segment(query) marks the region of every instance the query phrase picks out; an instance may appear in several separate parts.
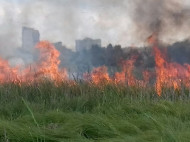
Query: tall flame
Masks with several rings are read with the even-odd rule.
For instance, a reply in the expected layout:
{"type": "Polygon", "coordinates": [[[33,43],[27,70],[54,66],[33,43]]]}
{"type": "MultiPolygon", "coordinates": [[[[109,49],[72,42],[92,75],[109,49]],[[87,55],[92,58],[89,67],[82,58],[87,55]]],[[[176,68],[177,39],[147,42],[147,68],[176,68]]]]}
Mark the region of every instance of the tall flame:
{"type": "Polygon", "coordinates": [[[154,48],[155,53],[156,71],[156,85],[155,83],[156,90],[159,96],[160,95],[161,95],[163,86],[164,87],[171,87],[175,89],[175,90],[180,88],[183,85],[187,87],[189,87],[190,79],[189,80],[190,74],[190,70],[189,70],[190,65],[189,64],[181,65],[177,63],[173,62],[170,63],[166,61],[161,53],[161,52],[158,48],[154,48]]]}
{"type": "Polygon", "coordinates": [[[59,72],[59,68],[60,60],[58,58],[60,53],[58,52],[52,44],[47,41],[41,41],[41,42],[37,44],[36,48],[39,49],[40,53],[40,59],[38,64],[37,65],[37,70],[36,77],[37,77],[42,75],[51,78],[53,80],[58,80],[62,78],[64,79],[65,78],[65,74],[61,74],[60,70],[59,72]],[[62,75],[64,76],[61,76],[62,75]]]}
{"type": "Polygon", "coordinates": [[[0,69],[1,67],[0,74],[0,79],[1,83],[10,82],[29,82],[27,81],[32,82],[35,80],[39,80],[41,78],[46,77],[57,82],[57,81],[61,81],[66,79],[67,78],[67,74],[65,69],[63,69],[60,71],[58,65],[59,67],[60,60],[58,59],[59,55],[59,53],[53,45],[47,41],[42,41],[37,44],[36,48],[39,49],[40,53],[40,56],[39,63],[31,65],[31,66],[21,71],[20,72],[19,68],[11,67],[8,62],[2,59],[0,59],[0,69]],[[31,70],[35,69],[34,70],[34,71],[31,70]]]}

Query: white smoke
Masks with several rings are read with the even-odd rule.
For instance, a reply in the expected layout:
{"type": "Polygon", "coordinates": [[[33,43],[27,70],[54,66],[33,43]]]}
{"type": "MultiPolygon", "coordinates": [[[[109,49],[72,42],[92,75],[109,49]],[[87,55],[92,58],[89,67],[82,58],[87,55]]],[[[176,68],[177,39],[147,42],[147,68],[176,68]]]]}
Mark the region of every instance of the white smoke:
{"type": "Polygon", "coordinates": [[[185,31],[189,26],[189,20],[183,19],[181,26],[171,23],[178,22],[172,20],[170,13],[179,14],[178,16],[184,16],[184,18],[190,18],[188,14],[188,10],[190,7],[189,0],[184,0],[180,1],[174,0],[122,0],[98,0],[94,1],[86,0],[8,0],[0,0],[0,24],[1,28],[0,33],[0,56],[6,57],[7,55],[11,56],[15,55],[12,49],[21,46],[21,32],[22,26],[32,27],[39,30],[41,34],[41,39],[46,39],[53,42],[57,41],[61,41],[70,48],[74,48],[75,39],[87,37],[98,38],[102,38],[103,45],[107,45],[108,43],[119,44],[123,46],[138,45],[142,45],[147,36],[148,36],[154,31],[150,27],[158,21],[162,21],[162,27],[160,31],[162,38],[166,42],[173,42],[177,40],[181,40],[189,37],[190,33],[185,31]],[[182,14],[184,11],[185,15],[182,14]]]}

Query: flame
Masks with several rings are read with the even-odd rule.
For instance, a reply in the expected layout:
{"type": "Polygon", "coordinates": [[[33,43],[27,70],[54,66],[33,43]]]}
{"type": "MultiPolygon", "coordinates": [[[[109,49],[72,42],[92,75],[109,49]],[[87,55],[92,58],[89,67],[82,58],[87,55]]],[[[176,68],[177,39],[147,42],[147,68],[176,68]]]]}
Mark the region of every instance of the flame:
{"type": "Polygon", "coordinates": [[[20,71],[18,67],[14,67],[14,68],[9,65],[8,61],[6,61],[2,59],[0,59],[0,79],[1,83],[12,82],[17,83],[21,83],[21,82],[25,83],[36,81],[44,77],[46,77],[50,79],[56,81],[54,82],[59,82],[67,79],[67,74],[66,69],[61,69],[60,71],[58,65],[59,67],[60,60],[58,59],[59,55],[59,53],[53,45],[47,41],[42,41],[37,44],[36,48],[39,49],[40,53],[40,56],[39,63],[31,65],[30,67],[23,69],[25,70],[20,71]],[[31,70],[35,69],[34,70],[34,71],[31,70]]]}
{"type": "Polygon", "coordinates": [[[180,89],[182,85],[189,87],[190,83],[189,85],[190,70],[189,70],[190,65],[186,64],[185,65],[181,65],[177,63],[173,62],[169,63],[171,62],[166,61],[165,57],[158,48],[158,47],[155,46],[154,49],[155,56],[156,70],[156,80],[155,87],[158,95],[161,96],[163,86],[164,87],[170,88],[168,87],[174,88],[174,90],[176,90],[180,89]]]}
{"type": "MultiPolygon", "coordinates": [[[[17,84],[26,83],[32,83],[35,81],[39,81],[42,79],[49,79],[55,82],[55,84],[64,81],[68,80],[67,73],[66,69],[60,69],[59,66],[60,62],[59,57],[60,54],[52,44],[47,41],[41,41],[36,45],[36,49],[38,49],[40,54],[38,63],[35,63],[28,67],[22,70],[19,69],[19,67],[11,67],[7,61],[0,58],[0,83],[7,83],[12,82],[17,84]]],[[[166,54],[163,54],[157,45],[157,40],[156,35],[151,35],[147,40],[153,47],[155,62],[155,66],[156,64],[154,75],[155,73],[155,90],[160,97],[163,91],[164,87],[168,88],[172,88],[176,90],[180,89],[183,85],[186,87],[190,87],[190,65],[188,64],[181,65],[177,63],[173,62],[168,62],[166,58],[166,54]]],[[[150,79],[152,76],[152,72],[146,70],[142,72],[143,80],[137,80],[133,73],[135,68],[134,64],[137,58],[133,57],[128,60],[122,61],[121,65],[121,72],[115,72],[113,79],[109,75],[108,70],[105,66],[94,68],[91,73],[84,73],[84,79],[89,82],[90,80],[93,84],[101,86],[110,83],[119,84],[125,84],[129,86],[136,86],[145,87],[150,83],[150,79]]],[[[71,81],[71,85],[76,83],[72,82],[71,81]]]]}
{"type": "Polygon", "coordinates": [[[165,87],[173,87],[176,91],[176,89],[180,88],[180,82],[179,80],[183,79],[183,72],[182,75],[180,71],[185,71],[186,69],[182,66],[176,63],[171,63],[167,62],[166,57],[166,55],[162,53],[158,47],[157,46],[158,42],[156,33],[147,38],[148,43],[153,46],[154,51],[154,55],[156,67],[155,68],[156,76],[155,89],[158,95],[161,96],[162,92],[162,88],[165,87]]]}
{"type": "Polygon", "coordinates": [[[95,84],[100,86],[104,84],[111,84],[113,83],[117,85],[125,84],[129,86],[133,86],[146,87],[150,78],[150,74],[148,71],[144,71],[143,74],[144,80],[137,80],[133,74],[134,68],[135,67],[134,64],[137,58],[133,57],[132,58],[128,60],[122,61],[122,71],[120,72],[116,72],[113,78],[110,77],[108,72],[107,71],[107,67],[104,66],[100,67],[94,68],[91,73],[85,73],[83,76],[86,82],[87,81],[91,81],[95,84]]]}
{"type": "Polygon", "coordinates": [[[0,81],[1,83],[12,82],[19,82],[19,79],[17,73],[18,75],[18,69],[16,68],[9,67],[11,66],[9,65],[8,61],[6,61],[0,58],[0,81]]]}
{"type": "Polygon", "coordinates": [[[41,42],[37,44],[36,48],[39,49],[40,53],[39,65],[38,63],[37,66],[37,70],[36,77],[37,77],[42,75],[50,78],[50,79],[58,81],[59,79],[67,77],[65,75],[65,71],[62,72],[62,74],[59,70],[59,68],[60,60],[58,59],[60,54],[55,48],[52,44],[47,41],[41,41],[41,42]]]}
{"type": "Polygon", "coordinates": [[[94,68],[90,74],[86,73],[84,75],[85,80],[91,80],[95,85],[106,84],[111,82],[111,80],[107,71],[107,67],[103,66],[101,67],[94,68]]]}
{"type": "Polygon", "coordinates": [[[135,86],[136,82],[136,80],[133,74],[134,64],[135,60],[133,57],[132,59],[124,61],[123,60],[122,66],[122,70],[121,72],[117,72],[115,75],[115,82],[118,83],[123,83],[121,84],[127,83],[127,85],[131,86],[135,86]]]}
{"type": "Polygon", "coordinates": [[[172,88],[175,90],[179,90],[182,86],[183,85],[186,87],[190,87],[190,66],[189,64],[181,65],[175,62],[168,62],[166,58],[166,53],[161,52],[161,51],[158,47],[158,43],[157,34],[154,34],[149,37],[148,36],[147,42],[153,47],[155,63],[155,72],[151,72],[146,70],[142,72],[143,78],[143,80],[138,80],[133,74],[135,68],[134,64],[136,60],[136,58],[132,57],[131,59],[123,61],[122,62],[121,72],[116,72],[114,76],[114,78],[110,78],[106,68],[105,66],[96,68],[89,74],[88,73],[84,74],[84,78],[86,78],[86,80],[91,80],[94,84],[99,85],[110,83],[121,84],[125,84],[129,86],[147,87],[147,85],[151,84],[150,81],[152,80],[150,80],[153,76],[154,74],[155,82],[154,86],[156,91],[159,97],[160,96],[162,95],[163,89],[164,87],[168,88],[172,88]]]}
{"type": "Polygon", "coordinates": [[[36,46],[40,53],[39,61],[35,66],[35,74],[33,74],[34,79],[39,79],[43,77],[50,79],[56,82],[59,82],[67,79],[67,73],[66,69],[63,69],[59,70],[59,66],[60,62],[59,57],[60,54],[52,44],[47,41],[40,41],[36,46]]]}

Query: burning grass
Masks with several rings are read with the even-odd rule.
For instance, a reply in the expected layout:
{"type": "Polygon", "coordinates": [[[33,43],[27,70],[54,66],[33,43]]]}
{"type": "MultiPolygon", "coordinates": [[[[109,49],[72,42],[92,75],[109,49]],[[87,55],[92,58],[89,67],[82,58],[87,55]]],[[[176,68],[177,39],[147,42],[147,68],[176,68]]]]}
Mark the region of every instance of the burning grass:
{"type": "MultiPolygon", "coordinates": [[[[136,58],[135,56],[130,59],[121,62],[121,71],[116,73],[112,76],[109,75],[108,68],[105,66],[98,67],[93,69],[90,73],[83,73],[83,79],[88,83],[92,83],[98,85],[96,86],[101,86],[107,84],[113,84],[117,86],[120,85],[124,86],[126,85],[132,87],[142,87],[146,88],[150,86],[155,88],[155,90],[158,96],[161,96],[164,88],[174,88],[174,91],[177,91],[184,86],[189,89],[190,85],[190,79],[189,81],[190,73],[190,64],[181,65],[177,63],[173,62],[168,62],[165,56],[157,46],[157,41],[151,37],[148,40],[152,46],[154,50],[155,60],[155,68],[151,73],[147,70],[143,69],[141,73],[143,77],[142,79],[137,79],[134,74],[135,65],[136,58]],[[153,80],[153,84],[151,78],[153,74],[153,80]]],[[[20,70],[19,67],[11,67],[7,60],[0,59],[0,84],[8,83],[12,83],[21,85],[27,83],[32,84],[36,82],[40,82],[45,79],[53,81],[57,86],[62,82],[74,82],[68,78],[68,74],[66,69],[60,69],[59,66],[60,62],[59,57],[59,53],[53,45],[47,41],[41,41],[35,46],[39,51],[39,58],[37,63],[33,63],[30,67],[26,67],[25,69],[20,70]]]]}
{"type": "Polygon", "coordinates": [[[189,141],[190,124],[190,120],[189,116],[190,112],[189,94],[189,90],[184,88],[183,90],[174,91],[173,89],[163,89],[163,94],[160,98],[156,93],[154,87],[142,88],[144,87],[130,87],[119,85],[107,84],[100,87],[93,83],[77,82],[63,82],[58,85],[48,81],[38,83],[20,85],[12,83],[0,85],[0,137],[2,141],[24,141],[22,142],[45,141],[49,142],[52,141],[58,142],[63,141],[144,141],[177,141],[189,141]]]}
{"type": "Polygon", "coordinates": [[[189,79],[190,73],[189,65],[180,65],[176,63],[171,63],[166,60],[164,56],[154,43],[155,62],[156,66],[154,71],[143,70],[141,80],[137,79],[133,73],[135,60],[135,57],[122,62],[121,71],[116,73],[111,77],[106,66],[95,68],[89,73],[84,73],[84,80],[70,80],[65,69],[59,69],[59,53],[52,44],[46,41],[42,41],[36,46],[40,53],[39,62],[32,65],[35,71],[32,71],[30,67],[20,71],[18,67],[10,67],[7,61],[0,59],[0,65],[1,69],[0,76],[0,137],[1,141],[21,141],[25,142],[42,141],[46,142],[77,141],[164,141],[168,142],[181,141],[189,141],[190,123],[189,113],[190,101],[189,79]],[[154,80],[150,81],[153,73],[154,80]]]}

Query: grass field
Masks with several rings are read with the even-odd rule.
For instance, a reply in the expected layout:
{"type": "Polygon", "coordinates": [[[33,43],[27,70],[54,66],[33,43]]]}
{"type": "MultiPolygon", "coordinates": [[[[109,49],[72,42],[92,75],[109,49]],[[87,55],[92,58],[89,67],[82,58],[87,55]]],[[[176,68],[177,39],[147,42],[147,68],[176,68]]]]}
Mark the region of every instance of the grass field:
{"type": "Polygon", "coordinates": [[[58,86],[56,86],[49,82],[30,85],[22,85],[8,84],[0,85],[0,137],[1,141],[10,142],[79,142],[89,142],[93,141],[104,142],[144,142],[148,141],[159,142],[186,142],[190,141],[190,112],[189,91],[184,89],[176,91],[166,89],[163,93],[162,97],[158,97],[153,87],[139,88],[110,85],[97,87],[91,84],[79,83],[72,84],[64,83],[58,86]]]}

